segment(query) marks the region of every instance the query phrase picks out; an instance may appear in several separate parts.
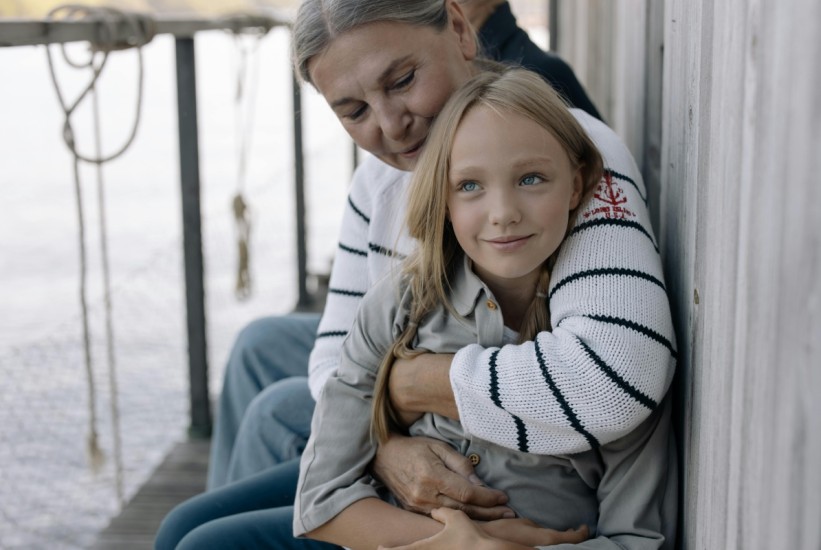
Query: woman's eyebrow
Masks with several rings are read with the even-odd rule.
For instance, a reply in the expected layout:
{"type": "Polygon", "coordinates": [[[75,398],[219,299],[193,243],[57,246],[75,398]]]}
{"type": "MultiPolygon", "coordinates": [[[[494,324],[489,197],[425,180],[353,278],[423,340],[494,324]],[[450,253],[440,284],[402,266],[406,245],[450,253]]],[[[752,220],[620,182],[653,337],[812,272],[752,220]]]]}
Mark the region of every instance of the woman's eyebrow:
{"type": "Polygon", "coordinates": [[[378,82],[383,83],[390,78],[397,68],[408,61],[412,56],[411,54],[404,56],[399,58],[390,63],[386,69],[381,73],[378,79],[378,82]]]}

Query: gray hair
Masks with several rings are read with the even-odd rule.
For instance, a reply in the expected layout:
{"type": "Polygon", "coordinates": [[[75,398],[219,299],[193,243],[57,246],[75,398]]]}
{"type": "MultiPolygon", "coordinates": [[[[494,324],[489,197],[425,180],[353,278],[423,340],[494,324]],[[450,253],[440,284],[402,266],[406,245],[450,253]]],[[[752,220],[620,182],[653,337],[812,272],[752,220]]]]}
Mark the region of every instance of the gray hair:
{"type": "Polygon", "coordinates": [[[334,38],[345,32],[365,24],[379,22],[393,22],[425,27],[432,27],[438,30],[444,29],[448,21],[447,0],[303,0],[298,10],[292,31],[292,54],[294,66],[301,79],[313,85],[308,70],[309,60],[323,52],[334,38]]]}

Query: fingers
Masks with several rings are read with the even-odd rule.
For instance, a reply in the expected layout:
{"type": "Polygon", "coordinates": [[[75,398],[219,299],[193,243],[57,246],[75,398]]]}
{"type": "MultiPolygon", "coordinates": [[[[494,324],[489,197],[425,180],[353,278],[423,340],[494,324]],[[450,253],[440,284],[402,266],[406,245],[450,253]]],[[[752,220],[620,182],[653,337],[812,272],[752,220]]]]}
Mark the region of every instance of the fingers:
{"type": "Polygon", "coordinates": [[[478,507],[490,508],[506,504],[508,500],[507,496],[502,492],[485,486],[474,472],[472,465],[468,459],[448,446],[438,446],[433,448],[434,452],[438,455],[444,465],[446,474],[442,474],[442,484],[440,490],[442,494],[461,503],[478,507]]]}
{"type": "Polygon", "coordinates": [[[469,521],[464,512],[451,508],[443,507],[441,508],[436,508],[431,511],[431,517],[441,523],[446,524],[456,522],[462,519],[469,521]]]}
{"type": "Polygon", "coordinates": [[[462,476],[463,478],[473,480],[471,481],[480,486],[481,482],[475,474],[473,467],[469,460],[464,456],[452,449],[451,447],[442,445],[442,446],[431,447],[449,470],[462,476]]]}
{"type": "Polygon", "coordinates": [[[515,517],[515,512],[511,509],[505,506],[501,506],[485,507],[465,504],[443,496],[439,497],[439,503],[448,509],[461,512],[471,519],[482,521],[491,521],[495,520],[515,517]]]}
{"type": "Polygon", "coordinates": [[[579,528],[575,529],[569,529],[563,532],[561,538],[558,542],[563,543],[577,544],[588,540],[589,536],[589,529],[587,525],[583,525],[579,528]]]}
{"type": "Polygon", "coordinates": [[[504,492],[481,485],[478,485],[463,477],[447,471],[447,475],[443,477],[439,490],[442,495],[465,505],[477,507],[490,508],[500,506],[507,505],[508,499],[504,492]]]}

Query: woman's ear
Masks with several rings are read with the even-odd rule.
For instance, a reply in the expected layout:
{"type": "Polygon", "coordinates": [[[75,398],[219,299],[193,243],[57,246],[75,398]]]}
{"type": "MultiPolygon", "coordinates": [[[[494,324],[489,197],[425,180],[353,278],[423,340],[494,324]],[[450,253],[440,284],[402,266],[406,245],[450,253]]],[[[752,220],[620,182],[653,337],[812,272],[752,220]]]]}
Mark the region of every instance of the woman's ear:
{"type": "Polygon", "coordinates": [[[474,30],[459,4],[456,0],[446,0],[449,19],[449,27],[457,36],[462,53],[466,60],[470,61],[474,59],[478,56],[478,51],[477,36],[474,30]]]}

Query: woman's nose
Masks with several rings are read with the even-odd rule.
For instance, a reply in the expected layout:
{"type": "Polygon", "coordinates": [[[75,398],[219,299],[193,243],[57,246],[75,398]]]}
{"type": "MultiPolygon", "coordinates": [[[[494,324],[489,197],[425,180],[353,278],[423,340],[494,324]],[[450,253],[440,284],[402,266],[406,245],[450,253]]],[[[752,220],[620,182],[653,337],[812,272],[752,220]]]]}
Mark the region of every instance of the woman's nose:
{"type": "Polygon", "coordinates": [[[412,122],[412,116],[404,106],[399,102],[388,102],[381,107],[379,114],[381,129],[386,138],[395,141],[401,141],[405,139],[412,122]]]}

